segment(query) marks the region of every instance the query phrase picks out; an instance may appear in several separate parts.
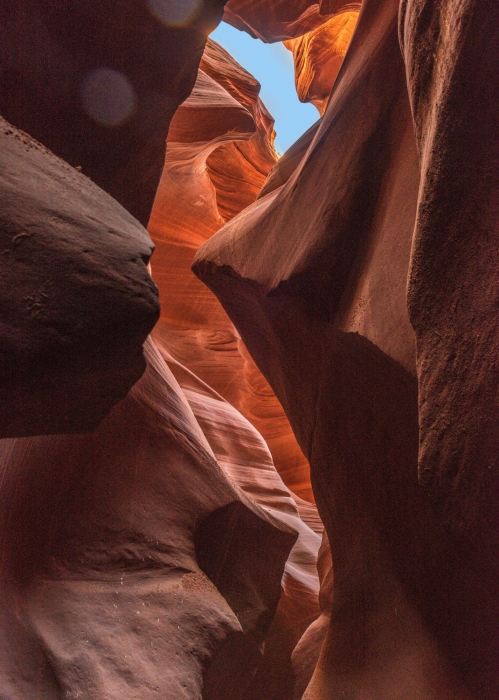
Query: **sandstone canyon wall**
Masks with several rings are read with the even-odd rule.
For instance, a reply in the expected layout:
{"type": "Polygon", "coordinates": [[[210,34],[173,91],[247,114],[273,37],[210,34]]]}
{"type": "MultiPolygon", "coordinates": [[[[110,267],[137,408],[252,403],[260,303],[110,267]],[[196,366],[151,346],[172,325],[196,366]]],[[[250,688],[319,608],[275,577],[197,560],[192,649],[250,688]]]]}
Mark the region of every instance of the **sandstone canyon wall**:
{"type": "Polygon", "coordinates": [[[195,278],[190,268],[196,249],[237,212],[254,200],[276,158],[272,147],[273,121],[258,97],[259,84],[214,42],[208,40],[194,91],[177,112],[170,126],[164,171],[149,224],[149,230],[157,246],[152,272],[160,290],[162,314],[152,336],[182,388],[220,464],[231,480],[242,488],[253,500],[293,526],[300,535],[286,565],[282,596],[274,622],[267,638],[263,663],[247,698],[289,698],[292,683],[291,652],[304,630],[318,614],[318,581],[315,566],[322,528],[315,507],[297,495],[309,496],[310,487],[307,464],[296,442],[280,405],[243,346],[237,333],[213,294],[195,278]],[[277,471],[295,493],[288,491],[277,471]]]}
{"type": "MultiPolygon", "coordinates": [[[[160,326],[155,335],[164,357],[149,339],[145,346],[147,372],[97,429],[87,435],[47,437],[44,433],[81,432],[95,426],[141,374],[145,365],[139,348],[157,316],[156,290],[145,269],[153,247],[144,230],[90,180],[5,121],[4,135],[13,143],[2,166],[4,197],[14,204],[4,212],[3,234],[12,248],[15,280],[23,291],[37,255],[49,259],[32,281],[36,296],[33,314],[25,314],[22,305],[12,321],[11,276],[5,277],[6,338],[21,320],[27,327],[14,350],[18,365],[29,340],[35,347],[21,378],[28,380],[18,401],[31,422],[11,420],[13,387],[6,385],[7,435],[43,434],[39,437],[2,441],[2,618],[1,689],[11,697],[152,697],[160,693],[170,698],[288,698],[291,691],[291,651],[305,629],[318,614],[316,559],[322,527],[313,505],[291,495],[276,472],[268,446],[254,427],[225,399],[167,352],[176,345],[160,326]],[[80,331],[45,340],[44,327],[65,322],[80,331]],[[94,351],[93,376],[79,357],[94,351]],[[37,246],[16,250],[34,235],[37,246]],[[40,188],[37,178],[43,173],[48,185],[40,188]],[[39,405],[44,399],[56,419],[39,405]],[[58,340],[68,355],[58,354],[58,340]],[[113,391],[115,374],[122,383],[113,391]],[[74,310],[81,303],[81,319],[74,310]]],[[[200,128],[208,127],[199,159],[195,146],[187,151],[182,193],[188,197],[190,175],[194,197],[203,198],[202,180],[196,181],[196,158],[216,185],[215,220],[218,226],[255,199],[274,160],[272,120],[258,98],[258,84],[213,43],[206,51],[194,92],[172,124],[165,174],[183,177],[172,153],[177,145],[199,141],[200,128]],[[243,178],[248,182],[244,192],[230,184],[243,178]]],[[[249,364],[263,389],[252,403],[272,420],[273,443],[299,465],[309,490],[308,468],[277,401],[249,358],[244,360],[234,335],[238,367],[224,369],[231,385],[246,384],[237,371],[249,364]]],[[[203,224],[206,212],[197,210],[194,219],[185,221],[180,243],[189,247],[189,235],[203,224]]],[[[221,335],[234,330],[221,308],[211,325],[221,335]]],[[[120,180],[118,157],[106,165],[115,184],[120,180]]],[[[190,271],[191,257],[176,269],[199,284],[190,271]]],[[[172,290],[171,301],[185,292],[179,276],[172,290]]],[[[86,163],[85,169],[98,179],[101,163],[86,163]]],[[[155,272],[171,262],[158,250],[155,272]]],[[[194,366],[210,365],[199,346],[194,366]]],[[[196,330],[185,303],[183,326],[196,330]]],[[[223,362],[211,371],[223,386],[223,362]]],[[[140,206],[146,208],[149,195],[147,185],[140,194],[140,206]]],[[[181,350],[187,364],[194,353],[187,343],[181,350]]],[[[165,197],[173,202],[179,193],[170,187],[165,197]]],[[[119,190],[124,202],[132,208],[126,191],[119,190]]],[[[48,127],[40,116],[38,129],[48,127]]]]}
{"type": "Polygon", "coordinates": [[[1,251],[0,350],[0,696],[14,700],[153,700],[498,700],[499,636],[497,485],[497,287],[495,263],[499,148],[499,9],[494,0],[363,0],[243,0],[90,2],[0,2],[3,25],[0,54],[0,132],[1,251]],[[321,118],[277,162],[272,118],[259,98],[259,83],[207,36],[223,15],[226,21],[261,41],[284,41],[293,53],[298,96],[317,105],[321,118]]]}
{"type": "Polygon", "coordinates": [[[491,272],[497,217],[494,195],[498,100],[485,86],[498,61],[497,8],[492,3],[366,2],[323,118],[302,160],[295,158],[296,169],[228,224],[201,248],[193,269],[217,293],[255,360],[282,403],[310,465],[315,497],[331,543],[334,577],[330,627],[312,680],[303,700],[376,697],[393,698],[496,698],[499,692],[497,642],[499,620],[495,465],[496,409],[489,402],[497,395],[492,370],[496,349],[495,277],[491,272]],[[473,224],[469,212],[481,211],[473,224]],[[410,319],[406,297],[408,275],[410,319]],[[473,261],[463,258],[465,248],[473,261]]]}

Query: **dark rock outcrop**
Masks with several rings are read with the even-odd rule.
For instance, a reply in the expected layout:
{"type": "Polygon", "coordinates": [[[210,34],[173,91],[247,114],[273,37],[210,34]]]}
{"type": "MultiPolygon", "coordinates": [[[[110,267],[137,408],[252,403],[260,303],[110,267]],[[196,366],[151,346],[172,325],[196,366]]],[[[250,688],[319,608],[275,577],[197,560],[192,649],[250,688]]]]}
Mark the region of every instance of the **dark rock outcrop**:
{"type": "Polygon", "coordinates": [[[145,369],[141,346],[159,316],[158,292],[146,268],[154,247],[145,229],[113,199],[82,174],[55,156],[29,136],[0,119],[0,252],[0,437],[40,434],[82,432],[95,428],[113,405],[123,398],[145,369]]]}

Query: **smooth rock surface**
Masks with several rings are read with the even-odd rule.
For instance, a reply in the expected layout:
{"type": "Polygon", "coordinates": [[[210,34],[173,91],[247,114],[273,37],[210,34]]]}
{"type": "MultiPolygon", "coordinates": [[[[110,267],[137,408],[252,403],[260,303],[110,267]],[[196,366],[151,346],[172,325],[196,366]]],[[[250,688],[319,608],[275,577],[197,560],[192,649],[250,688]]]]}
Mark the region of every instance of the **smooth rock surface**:
{"type": "Polygon", "coordinates": [[[145,367],[141,346],[159,315],[157,290],[147,270],[147,265],[154,247],[145,229],[113,199],[90,180],[28,136],[0,118],[0,253],[2,260],[0,275],[0,437],[56,433],[83,432],[93,429],[140,377],[145,367]]]}
{"type": "Polygon", "coordinates": [[[308,465],[297,443],[283,409],[241,342],[238,334],[214,295],[193,275],[190,268],[196,249],[222,226],[225,220],[254,200],[276,158],[272,145],[273,121],[258,96],[259,84],[214,42],[209,39],[201,63],[200,78],[192,96],[183,104],[172,121],[163,176],[148,228],[157,247],[153,263],[153,274],[160,290],[162,313],[154,334],[159,344],[163,344],[170,354],[234,406],[261,434],[269,447],[275,466],[286,484],[301,498],[312,499],[308,465]]]}
{"type": "MultiPolygon", "coordinates": [[[[315,497],[330,540],[334,570],[331,622],[315,673],[302,700],[358,700],[368,697],[411,700],[494,700],[497,696],[499,605],[494,549],[496,531],[492,514],[494,468],[485,472],[486,459],[472,469],[466,455],[484,453],[497,437],[490,400],[496,387],[491,378],[495,318],[489,312],[485,325],[459,325],[463,383],[442,383],[454,360],[433,364],[440,351],[450,352],[451,310],[459,287],[442,283],[442,270],[459,263],[459,280],[474,281],[472,303],[463,305],[479,324],[480,283],[489,279],[485,231],[492,232],[495,213],[493,194],[486,202],[482,234],[468,248],[462,231],[456,251],[446,248],[447,219],[440,212],[451,211],[450,199],[444,208],[426,206],[426,192],[444,194],[463,161],[456,157],[462,147],[479,173],[492,172],[496,98],[482,86],[488,148],[472,150],[453,90],[472,81],[471,66],[489,76],[496,56],[491,30],[495,17],[490,4],[446,3],[442,13],[428,3],[403,3],[408,38],[405,47],[410,93],[398,39],[398,1],[366,1],[325,114],[308,151],[286,183],[262,197],[227,224],[199,250],[193,269],[217,293],[248,349],[282,403],[310,465],[315,497]],[[436,438],[441,420],[457,427],[444,433],[468,478],[454,482],[453,492],[463,494],[452,501],[439,488],[438,465],[447,463],[447,456],[438,452],[436,438]],[[418,373],[425,440],[422,449],[432,456],[421,475],[444,505],[444,514],[435,509],[418,480],[418,373]],[[468,391],[465,404],[477,432],[467,442],[466,420],[454,424],[450,406],[468,391]],[[478,279],[464,260],[465,250],[480,251],[487,263],[478,279]],[[449,326],[434,339],[431,301],[435,296],[449,326]],[[473,557],[449,522],[459,513],[461,527],[477,545],[473,557]],[[414,330],[408,318],[406,289],[414,229],[416,233],[409,301],[414,330]],[[465,381],[465,367],[477,369],[467,374],[483,398],[476,405],[465,381]],[[431,68],[434,52],[445,57],[434,74],[431,68]],[[485,328],[483,348],[473,340],[478,328],[485,328]],[[422,354],[416,367],[415,329],[422,354]],[[442,159],[437,155],[442,134],[442,159]]],[[[478,202],[479,176],[466,184],[478,202]]],[[[471,218],[470,200],[468,210],[460,209],[459,227],[471,218]]]]}
{"type": "Polygon", "coordinates": [[[150,339],[145,346],[148,367],[143,377],[92,434],[77,436],[44,436],[0,441],[2,460],[0,524],[2,536],[0,626],[0,688],[11,700],[59,700],[63,697],[109,700],[167,698],[174,700],[238,700],[251,680],[261,654],[261,646],[279,599],[284,565],[297,536],[294,530],[246,498],[226,477],[217,462],[179,386],[150,339]]]}

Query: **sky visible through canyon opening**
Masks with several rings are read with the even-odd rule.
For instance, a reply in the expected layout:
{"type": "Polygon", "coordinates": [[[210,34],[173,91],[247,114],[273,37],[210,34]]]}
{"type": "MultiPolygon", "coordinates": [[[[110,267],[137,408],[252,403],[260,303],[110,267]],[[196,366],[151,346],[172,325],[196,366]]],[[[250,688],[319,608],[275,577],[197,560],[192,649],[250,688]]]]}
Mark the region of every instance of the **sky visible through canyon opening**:
{"type": "Polygon", "coordinates": [[[276,139],[275,146],[280,156],[320,117],[314,105],[299,103],[294,84],[294,68],[292,55],[281,42],[266,44],[258,39],[254,39],[245,32],[240,31],[222,21],[215,31],[209,36],[231,54],[237,62],[255,77],[261,84],[260,97],[275,120],[276,139]]]}

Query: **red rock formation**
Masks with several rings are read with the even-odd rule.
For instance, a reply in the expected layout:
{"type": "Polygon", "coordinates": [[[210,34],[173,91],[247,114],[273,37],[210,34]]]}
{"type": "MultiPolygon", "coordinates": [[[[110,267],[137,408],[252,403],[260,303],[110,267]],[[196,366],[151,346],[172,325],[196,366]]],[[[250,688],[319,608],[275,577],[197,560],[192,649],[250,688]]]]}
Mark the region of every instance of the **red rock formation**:
{"type": "Polygon", "coordinates": [[[196,79],[198,65],[208,33],[216,27],[222,12],[223,0],[193,0],[189,2],[153,0],[122,0],[118,4],[110,0],[81,0],[75,4],[60,0],[24,0],[20,1],[0,0],[0,14],[2,21],[2,57],[0,65],[0,114],[17,127],[23,129],[73,166],[78,166],[101,187],[116,199],[143,224],[147,224],[164,162],[165,142],[170,120],[179,104],[188,97],[196,79]]]}
{"type": "Polygon", "coordinates": [[[345,11],[335,15],[319,26],[299,37],[285,41],[284,44],[293,54],[295,65],[295,81],[297,93],[301,102],[310,102],[314,104],[322,117],[326,108],[332,86],[340,69],[343,59],[352,37],[358,17],[358,11],[345,11]]]}
{"type": "Polygon", "coordinates": [[[318,614],[316,558],[322,527],[315,508],[295,496],[301,513],[276,470],[269,448],[277,454],[279,465],[294,466],[298,460],[308,489],[308,466],[300,452],[280,405],[240,342],[237,334],[216,299],[192,274],[190,267],[199,238],[206,240],[228,218],[254,200],[275,158],[272,148],[273,122],[258,97],[259,84],[214,42],[209,41],[201,63],[202,69],[193,93],[175,115],[170,130],[165,167],[149,228],[157,245],[152,272],[160,287],[163,303],[161,320],[154,332],[154,337],[185,395],[217,459],[229,478],[257,503],[297,530],[299,537],[287,563],[283,584],[283,596],[266,639],[263,663],[248,691],[247,700],[268,698],[288,700],[291,690],[291,652],[304,630],[318,614]],[[261,427],[267,444],[255,427],[261,427]]]}
{"type": "Polygon", "coordinates": [[[55,156],[27,135],[0,119],[0,246],[2,262],[0,276],[0,437],[67,432],[82,432],[93,429],[140,377],[145,367],[141,346],[159,314],[157,291],[147,271],[147,263],[154,247],[144,228],[114,200],[86,177],[55,156]]]}
{"type": "Polygon", "coordinates": [[[65,696],[112,700],[136,697],[203,700],[240,699],[259,659],[259,649],[278,601],[284,564],[296,537],[294,531],[249,500],[224,476],[179,387],[151,340],[145,344],[148,367],[142,378],[93,433],[79,436],[43,436],[0,442],[2,457],[0,525],[2,541],[0,623],[1,692],[13,698],[55,700],[65,696]]]}
{"type": "Polygon", "coordinates": [[[302,498],[311,498],[308,465],[299,448],[280,404],[248,354],[218,301],[193,275],[190,268],[196,249],[220,228],[225,220],[254,200],[276,158],[272,146],[273,121],[258,97],[259,84],[214,42],[209,40],[201,64],[203,68],[192,95],[180,108],[172,121],[163,176],[148,229],[157,247],[153,267],[153,275],[160,289],[162,315],[154,333],[158,343],[164,345],[173,356],[219,393],[248,419],[263,436],[269,447],[276,467],[287,485],[302,498]]]}
{"type": "MultiPolygon", "coordinates": [[[[489,6],[446,2],[441,15],[430,3],[402,3],[411,99],[416,115],[416,139],[397,33],[398,2],[365,0],[357,28],[319,129],[304,158],[286,183],[259,199],[208,240],[195,259],[195,271],[217,294],[284,407],[311,467],[311,477],[322,519],[326,523],[335,570],[331,623],[318,666],[303,700],[367,697],[494,700],[497,694],[499,603],[491,585],[498,573],[493,555],[491,470],[480,472],[466,461],[479,450],[483,460],[497,433],[490,419],[493,319],[486,304],[488,329],[479,355],[462,310],[461,342],[453,357],[454,322],[448,317],[459,288],[449,281],[442,286],[438,272],[448,265],[471,295],[471,278],[464,261],[465,250],[479,250],[484,280],[495,286],[486,260],[486,236],[469,246],[461,226],[468,220],[463,209],[451,225],[449,241],[459,235],[460,247],[448,249],[446,216],[465,181],[478,210],[478,174],[491,171],[498,101],[480,85],[487,125],[484,147],[473,153],[459,103],[474,71],[483,69],[483,81],[498,53],[491,45],[495,16],[489,6]],[[423,432],[428,438],[422,450],[424,474],[444,505],[444,517],[435,510],[418,482],[418,414],[414,332],[407,313],[406,286],[420,179],[424,199],[419,202],[410,303],[424,364],[419,361],[423,432]],[[469,450],[463,417],[456,430],[441,430],[452,422],[451,405],[469,391],[464,367],[474,368],[468,380],[484,375],[486,390],[476,405],[473,392],[463,406],[477,408],[469,450]],[[436,485],[448,478],[452,454],[460,454],[458,473],[467,475],[467,485],[453,499],[436,485]],[[478,544],[478,531],[488,535],[475,550],[473,559],[445,520],[449,516],[478,544]],[[446,199],[446,184],[455,170],[465,173],[446,199]],[[438,457],[436,436],[446,435],[439,445],[449,445],[447,456],[438,457]],[[432,300],[437,299],[438,333],[433,333],[432,300]],[[431,71],[432,51],[437,51],[441,67],[431,71]],[[460,377],[455,389],[448,389],[443,378],[460,377]],[[458,158],[462,148],[473,168],[458,158]]],[[[491,230],[495,200],[488,200],[480,231],[491,230]]],[[[481,296],[467,307],[475,322],[487,324],[479,309],[481,296]]]]}
{"type": "Polygon", "coordinates": [[[254,0],[230,0],[225,7],[223,20],[240,30],[246,31],[254,38],[258,38],[268,43],[294,38],[315,30],[327,20],[327,16],[349,10],[358,11],[361,4],[361,0],[304,0],[265,0],[258,2],[254,0]]]}

